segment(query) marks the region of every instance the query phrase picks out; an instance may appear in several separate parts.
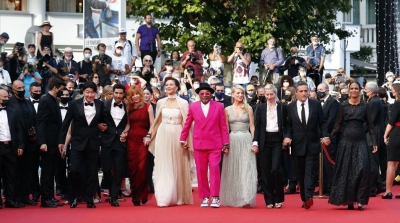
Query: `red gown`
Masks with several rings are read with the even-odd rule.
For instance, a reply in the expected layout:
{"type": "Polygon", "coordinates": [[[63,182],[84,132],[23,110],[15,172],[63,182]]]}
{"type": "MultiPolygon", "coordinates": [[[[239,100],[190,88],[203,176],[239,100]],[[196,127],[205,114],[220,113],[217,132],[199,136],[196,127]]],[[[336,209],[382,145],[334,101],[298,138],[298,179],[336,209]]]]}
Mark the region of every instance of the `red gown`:
{"type": "Polygon", "coordinates": [[[147,134],[150,128],[150,124],[149,115],[148,111],[150,104],[145,104],[143,107],[136,110],[134,109],[129,109],[129,113],[130,129],[128,135],[127,147],[127,151],[129,174],[131,186],[131,193],[134,200],[138,200],[147,199],[149,195],[149,188],[148,183],[146,179],[146,168],[148,151],[148,147],[143,144],[143,139],[147,134]]]}

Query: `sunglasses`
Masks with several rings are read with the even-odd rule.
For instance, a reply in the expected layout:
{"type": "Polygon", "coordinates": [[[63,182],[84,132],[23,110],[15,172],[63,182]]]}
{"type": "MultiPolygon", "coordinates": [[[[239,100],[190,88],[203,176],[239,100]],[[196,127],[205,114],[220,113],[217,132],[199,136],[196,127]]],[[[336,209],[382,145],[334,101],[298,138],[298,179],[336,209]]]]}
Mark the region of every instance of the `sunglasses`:
{"type": "Polygon", "coordinates": [[[93,79],[98,78],[100,77],[95,77],[97,76],[93,77],[93,79]]]}
{"type": "Polygon", "coordinates": [[[202,96],[209,96],[212,94],[209,92],[200,92],[199,95],[202,96]]]}
{"type": "Polygon", "coordinates": [[[152,60],[143,60],[146,62],[152,62],[152,60]]]}

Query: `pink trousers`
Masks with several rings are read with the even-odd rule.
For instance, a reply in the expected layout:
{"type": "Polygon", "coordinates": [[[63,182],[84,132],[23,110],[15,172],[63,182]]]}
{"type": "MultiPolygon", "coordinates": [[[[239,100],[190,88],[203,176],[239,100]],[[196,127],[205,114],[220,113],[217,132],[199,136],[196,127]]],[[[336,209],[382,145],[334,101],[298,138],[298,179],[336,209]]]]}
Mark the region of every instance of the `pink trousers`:
{"type": "Polygon", "coordinates": [[[196,165],[197,176],[199,195],[200,198],[209,198],[210,196],[215,197],[219,197],[220,183],[220,168],[221,154],[221,150],[219,149],[200,150],[194,149],[194,157],[196,165]],[[208,173],[208,166],[210,170],[210,184],[209,186],[208,173]]]}

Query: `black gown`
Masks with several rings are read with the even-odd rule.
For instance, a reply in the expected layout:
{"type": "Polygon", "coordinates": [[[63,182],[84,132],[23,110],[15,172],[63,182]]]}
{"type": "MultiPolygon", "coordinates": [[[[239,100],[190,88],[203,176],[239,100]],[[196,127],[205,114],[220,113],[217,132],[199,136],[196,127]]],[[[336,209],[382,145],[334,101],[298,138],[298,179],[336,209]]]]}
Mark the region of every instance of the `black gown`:
{"type": "Polygon", "coordinates": [[[396,101],[393,105],[391,112],[391,115],[389,120],[389,124],[393,126],[393,128],[390,133],[389,136],[389,143],[387,147],[387,160],[390,161],[399,161],[400,159],[400,148],[399,150],[400,144],[400,127],[395,125],[397,123],[395,122],[400,122],[400,101],[396,101]]]}
{"type": "Polygon", "coordinates": [[[363,205],[368,204],[370,188],[370,152],[368,148],[364,126],[366,124],[368,132],[371,136],[374,145],[376,145],[376,140],[373,133],[374,127],[368,113],[368,108],[366,102],[362,101],[357,105],[352,105],[347,101],[341,104],[340,112],[335,126],[331,134],[333,136],[340,131],[341,133],[341,138],[337,150],[335,173],[328,203],[335,205],[348,205],[356,202],[363,205]]]}

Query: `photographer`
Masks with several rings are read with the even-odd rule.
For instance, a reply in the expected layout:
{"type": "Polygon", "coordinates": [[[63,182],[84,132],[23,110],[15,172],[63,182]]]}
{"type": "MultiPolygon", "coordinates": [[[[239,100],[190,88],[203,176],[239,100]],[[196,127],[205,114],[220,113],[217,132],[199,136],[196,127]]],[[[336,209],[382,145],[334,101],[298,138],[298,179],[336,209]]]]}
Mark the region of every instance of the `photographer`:
{"type": "Polygon", "coordinates": [[[74,59],[73,61],[73,49],[69,47],[66,47],[64,51],[64,53],[63,60],[58,63],[58,74],[56,74],[57,77],[64,81],[71,80],[75,81],[79,74],[78,75],[77,63],[74,59]]]}
{"type": "Polygon", "coordinates": [[[48,80],[52,77],[58,74],[58,68],[57,61],[52,57],[50,55],[51,51],[49,46],[44,46],[42,50],[44,54],[45,55],[38,60],[37,68],[42,78],[42,92],[48,93],[48,80]]]}
{"type": "Polygon", "coordinates": [[[251,61],[251,54],[246,52],[245,51],[242,42],[238,41],[239,42],[236,42],[234,51],[228,58],[227,62],[229,63],[233,63],[233,81],[232,79],[233,85],[234,85],[238,84],[245,88],[248,83],[249,83],[250,79],[249,69],[251,61]]]}
{"type": "MultiPolygon", "coordinates": [[[[18,78],[18,79],[22,81],[25,88],[25,89],[29,89],[31,84],[31,83],[36,82],[40,84],[42,83],[42,79],[41,75],[37,72],[34,66],[30,64],[25,64],[23,68],[23,71],[18,78]]],[[[27,91],[26,90],[24,98],[25,97],[29,98],[30,96],[29,92],[27,91]]]]}
{"type": "Polygon", "coordinates": [[[111,85],[111,79],[110,81],[109,71],[111,67],[112,59],[111,57],[105,54],[106,49],[106,45],[104,43],[100,43],[97,47],[99,54],[92,57],[92,62],[93,66],[92,69],[94,74],[98,74],[100,79],[99,81],[100,85],[104,87],[106,85],[111,85]]]}
{"type": "Polygon", "coordinates": [[[17,79],[19,75],[22,71],[22,67],[27,63],[27,57],[26,52],[24,47],[24,43],[16,42],[18,43],[15,43],[13,50],[14,49],[13,53],[8,55],[10,68],[9,70],[11,81],[13,81],[17,79]]]}
{"type": "Polygon", "coordinates": [[[192,39],[187,42],[187,46],[188,50],[187,51],[183,53],[181,61],[181,66],[185,68],[189,67],[187,66],[191,66],[195,69],[194,70],[195,77],[201,80],[201,82],[204,82],[203,69],[202,65],[203,63],[203,57],[202,53],[198,50],[195,50],[195,43],[192,39]]]}
{"type": "Polygon", "coordinates": [[[224,73],[224,62],[226,61],[226,57],[225,56],[221,54],[221,46],[216,43],[213,48],[214,50],[213,52],[209,54],[210,65],[209,70],[210,75],[217,77],[220,81],[220,83],[223,83],[224,73]]]}
{"type": "Polygon", "coordinates": [[[272,81],[272,83],[276,86],[278,86],[279,81],[280,77],[280,68],[284,61],[284,59],[283,54],[281,50],[275,46],[276,42],[276,40],[274,37],[270,37],[267,41],[267,47],[262,51],[260,59],[259,66],[264,68],[264,70],[265,78],[264,76],[265,81],[272,81]]]}
{"type": "Polygon", "coordinates": [[[156,57],[160,57],[161,53],[161,47],[162,47],[161,43],[160,32],[158,28],[152,25],[152,17],[150,14],[146,14],[144,18],[145,18],[145,22],[146,24],[140,26],[137,31],[135,39],[135,43],[137,50],[137,54],[142,60],[143,62],[144,56],[149,55],[152,57],[152,61],[156,61],[156,57]],[[157,45],[156,47],[156,43],[157,41],[157,45]],[[140,39],[140,44],[139,42],[140,39]]]}
{"type": "Polygon", "coordinates": [[[298,48],[296,47],[292,47],[290,50],[291,55],[286,59],[283,66],[285,69],[286,71],[286,68],[288,72],[287,74],[293,78],[296,76],[297,76],[298,72],[299,66],[306,66],[307,63],[306,60],[298,55],[298,48]]]}
{"type": "Polygon", "coordinates": [[[325,57],[326,55],[324,46],[321,45],[319,41],[319,36],[317,35],[312,35],[310,39],[311,40],[311,44],[306,48],[306,56],[304,57],[307,62],[307,74],[309,74],[309,76],[313,78],[317,86],[319,84],[324,71],[324,67],[325,57]]]}
{"type": "Polygon", "coordinates": [[[5,52],[5,46],[9,39],[9,37],[8,33],[4,32],[0,34],[0,52],[5,52]]]}
{"type": "Polygon", "coordinates": [[[4,69],[3,64],[4,66],[3,60],[4,59],[0,58],[0,84],[7,85],[11,84],[11,81],[10,76],[7,70],[4,69]]]}

